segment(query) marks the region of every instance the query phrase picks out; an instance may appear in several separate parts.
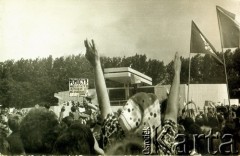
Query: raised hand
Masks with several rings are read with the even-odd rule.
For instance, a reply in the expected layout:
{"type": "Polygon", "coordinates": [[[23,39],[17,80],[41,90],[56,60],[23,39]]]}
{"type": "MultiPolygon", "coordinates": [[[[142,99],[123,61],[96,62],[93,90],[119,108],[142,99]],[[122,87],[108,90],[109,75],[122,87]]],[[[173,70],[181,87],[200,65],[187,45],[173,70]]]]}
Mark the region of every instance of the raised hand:
{"type": "Polygon", "coordinates": [[[178,52],[176,52],[174,60],[174,69],[175,73],[180,73],[181,71],[181,62],[178,52]]]}
{"type": "Polygon", "coordinates": [[[165,114],[165,120],[171,120],[176,123],[177,123],[177,118],[179,105],[179,93],[180,79],[181,65],[181,61],[178,52],[176,52],[174,60],[174,67],[173,65],[174,71],[174,76],[170,91],[168,98],[166,111],[165,114]]]}
{"type": "Polygon", "coordinates": [[[88,40],[85,40],[84,43],[86,48],[86,52],[85,56],[89,62],[90,62],[92,66],[96,66],[97,63],[100,62],[100,58],[95,46],[93,39],[92,41],[91,39],[92,43],[88,42],[88,40]]]}
{"type": "Polygon", "coordinates": [[[105,119],[107,115],[112,113],[111,104],[110,106],[110,101],[106,85],[102,69],[100,61],[100,57],[98,51],[97,51],[93,40],[92,39],[91,43],[86,40],[84,42],[86,48],[86,52],[85,56],[88,61],[89,61],[93,68],[94,74],[95,83],[97,96],[98,98],[99,107],[101,114],[102,119],[105,119]]]}

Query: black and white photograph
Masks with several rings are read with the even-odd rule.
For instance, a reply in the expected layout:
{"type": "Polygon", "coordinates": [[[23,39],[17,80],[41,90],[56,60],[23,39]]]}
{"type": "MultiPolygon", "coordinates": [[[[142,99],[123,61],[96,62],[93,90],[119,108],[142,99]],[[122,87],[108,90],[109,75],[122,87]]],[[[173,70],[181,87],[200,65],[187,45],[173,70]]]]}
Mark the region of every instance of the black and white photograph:
{"type": "Polygon", "coordinates": [[[240,155],[240,14],[240,1],[234,0],[100,0],[0,0],[0,155],[194,155],[198,156],[207,155],[240,155]]]}

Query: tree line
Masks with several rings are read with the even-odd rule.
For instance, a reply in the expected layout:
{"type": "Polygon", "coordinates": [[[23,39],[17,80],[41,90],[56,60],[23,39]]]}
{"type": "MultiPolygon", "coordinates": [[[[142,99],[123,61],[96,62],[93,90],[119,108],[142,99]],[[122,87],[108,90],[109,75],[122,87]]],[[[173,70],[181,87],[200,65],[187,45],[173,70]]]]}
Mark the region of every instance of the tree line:
{"type": "MultiPolygon", "coordinates": [[[[7,60],[3,62],[0,62],[0,104],[6,107],[14,107],[18,108],[31,107],[37,104],[42,105],[46,104],[55,105],[58,100],[54,97],[54,93],[68,90],[69,85],[68,84],[69,78],[89,78],[89,87],[94,88],[93,70],[84,56],[79,54],[80,55],[73,55],[65,57],[59,57],[54,59],[50,56],[46,58],[29,59],[11,60],[7,60]]],[[[101,59],[103,68],[118,67],[130,67],[152,77],[153,85],[160,84],[170,84],[173,77],[172,66],[173,62],[172,61],[165,65],[163,61],[155,59],[150,59],[144,54],[135,54],[134,56],[126,57],[102,57],[101,59]]],[[[215,59],[208,55],[193,54],[191,58],[191,77],[190,84],[215,83],[226,83],[223,65],[219,64],[215,59]]],[[[231,98],[239,98],[240,96],[239,92],[240,84],[240,48],[232,52],[228,50],[224,53],[226,61],[228,79],[229,83],[229,89],[231,98]]],[[[182,84],[188,84],[189,58],[182,58],[181,81],[182,84]]],[[[117,87],[122,86],[122,84],[114,82],[107,81],[107,87],[117,87]]],[[[222,58],[222,54],[218,53],[218,57],[222,58]]]]}

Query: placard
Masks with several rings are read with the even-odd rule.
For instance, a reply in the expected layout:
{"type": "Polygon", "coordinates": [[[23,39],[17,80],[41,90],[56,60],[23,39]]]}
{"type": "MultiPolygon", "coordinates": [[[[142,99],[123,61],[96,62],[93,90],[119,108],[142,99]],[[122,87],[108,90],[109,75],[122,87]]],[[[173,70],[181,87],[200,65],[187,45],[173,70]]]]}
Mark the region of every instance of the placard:
{"type": "Polygon", "coordinates": [[[88,79],[82,78],[70,78],[69,81],[69,96],[74,97],[82,96],[86,96],[88,91],[88,86],[89,84],[88,79]]]}

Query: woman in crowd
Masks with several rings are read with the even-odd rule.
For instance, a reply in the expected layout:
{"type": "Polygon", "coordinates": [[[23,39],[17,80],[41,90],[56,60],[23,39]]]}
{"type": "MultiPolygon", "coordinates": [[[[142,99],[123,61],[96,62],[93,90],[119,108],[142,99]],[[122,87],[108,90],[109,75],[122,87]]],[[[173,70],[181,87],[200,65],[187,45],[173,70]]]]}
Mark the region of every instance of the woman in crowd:
{"type": "MultiPolygon", "coordinates": [[[[157,146],[156,149],[158,154],[175,154],[174,139],[177,133],[177,122],[178,106],[179,90],[180,78],[181,62],[178,53],[176,53],[174,61],[174,77],[170,92],[167,103],[167,109],[166,107],[165,117],[162,124],[161,123],[159,102],[155,94],[142,93],[138,93],[129,99],[124,107],[122,112],[119,118],[115,116],[111,109],[110,102],[101,66],[100,57],[95,47],[94,40],[90,44],[86,39],[85,43],[86,51],[86,57],[92,66],[94,71],[96,88],[101,114],[102,119],[104,119],[103,126],[103,133],[105,148],[111,146],[115,141],[123,139],[125,135],[131,134],[132,133],[140,135],[142,134],[142,130],[144,127],[148,127],[151,129],[151,133],[157,133],[157,139],[153,141],[157,142],[157,146]]],[[[151,135],[151,139],[154,139],[153,135],[151,135]]],[[[155,153],[152,150],[151,153],[155,153]]]]}

